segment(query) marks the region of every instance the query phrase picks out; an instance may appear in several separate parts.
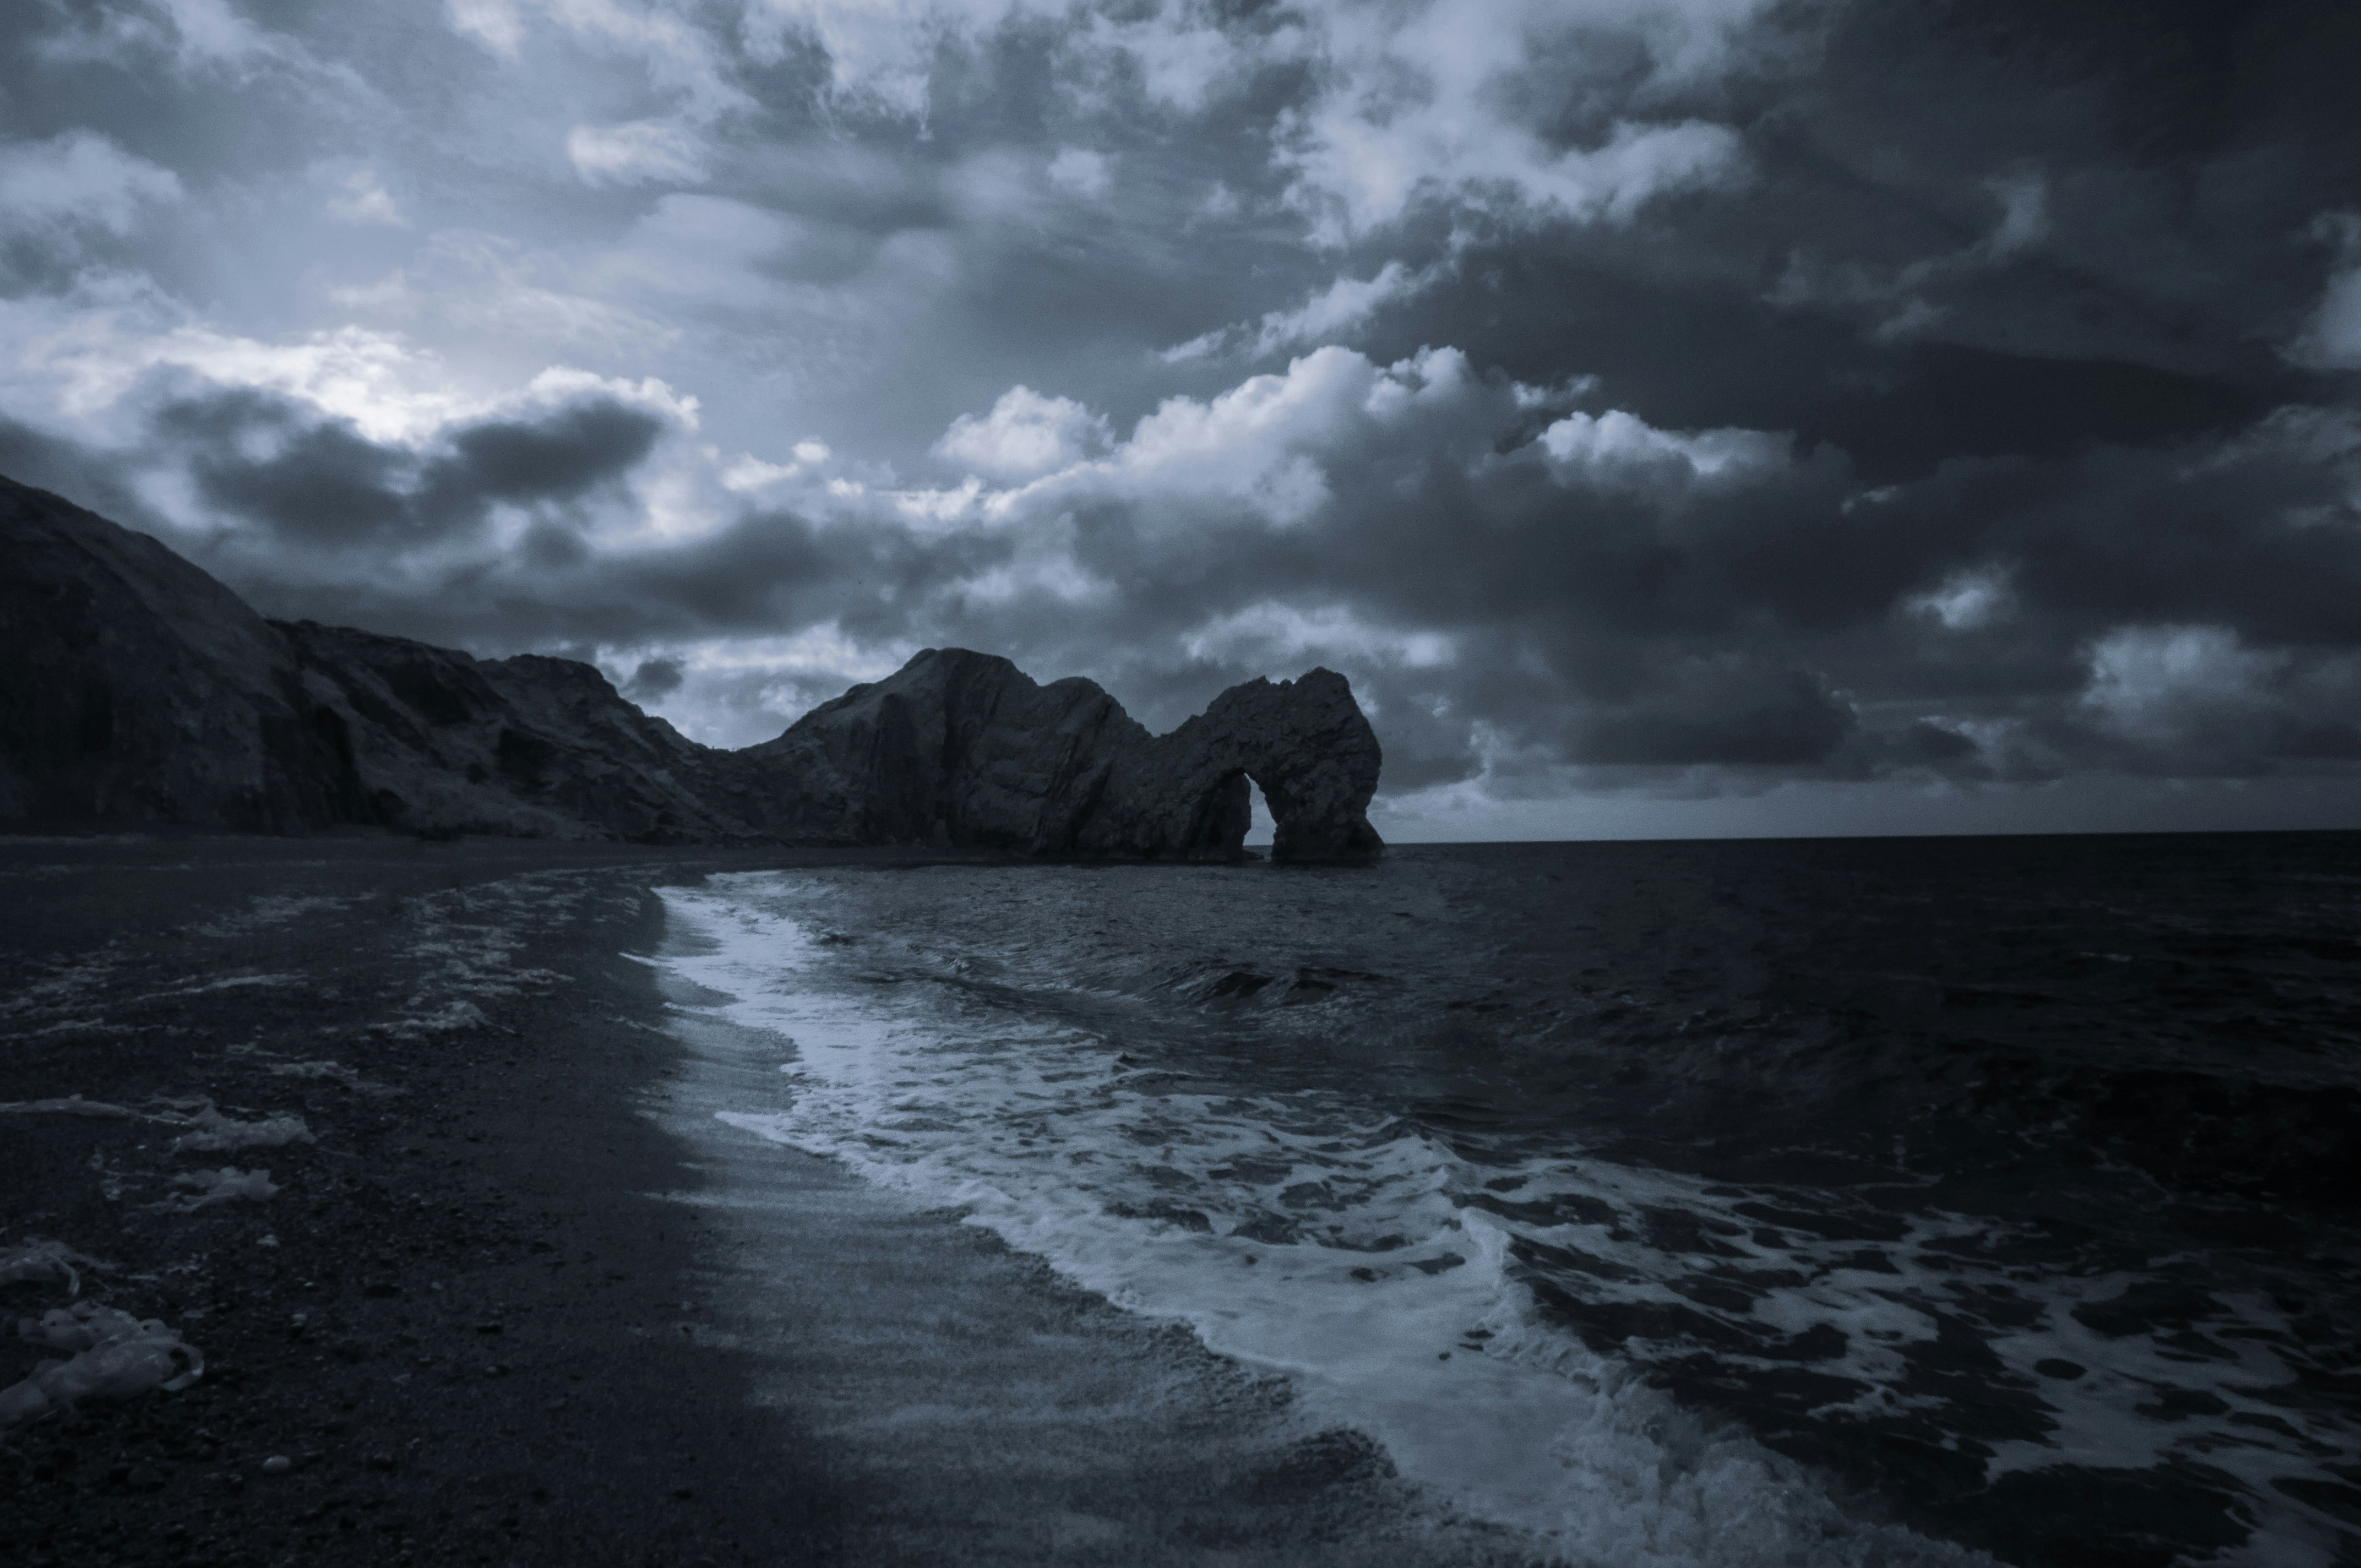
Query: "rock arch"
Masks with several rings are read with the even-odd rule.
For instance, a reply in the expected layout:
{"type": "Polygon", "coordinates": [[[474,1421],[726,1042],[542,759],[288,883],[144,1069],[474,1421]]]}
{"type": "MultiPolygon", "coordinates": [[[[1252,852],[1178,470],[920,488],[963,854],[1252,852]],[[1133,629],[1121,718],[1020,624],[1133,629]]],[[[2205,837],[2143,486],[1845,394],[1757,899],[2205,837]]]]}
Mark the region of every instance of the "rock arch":
{"type": "Polygon", "coordinates": [[[895,674],[816,709],[777,740],[740,754],[751,765],[748,795],[781,838],[848,841],[944,842],[1058,856],[1220,860],[1238,857],[1251,817],[1247,779],[1260,787],[1275,817],[1274,861],[1367,861],[1383,849],[1366,815],[1382,764],[1379,745],[1342,675],[1319,668],[1292,682],[1253,681],[1232,688],[1170,735],[1152,736],[1094,683],[1072,678],[1039,686],[1005,659],[958,649],[923,652],[895,674]]]}
{"type": "Polygon", "coordinates": [[[1206,710],[1169,735],[1152,739],[1119,766],[1115,782],[1124,787],[1119,802],[1148,825],[1167,817],[1164,833],[1150,825],[1134,839],[1146,853],[1161,839],[1172,852],[1195,858],[1236,856],[1251,817],[1246,779],[1260,788],[1274,817],[1274,861],[1333,861],[1373,859],[1384,846],[1366,817],[1382,766],[1381,750],[1344,675],[1316,668],[1294,682],[1251,681],[1224,691],[1206,710]],[[1199,816],[1209,798],[1219,809],[1199,816]]]}

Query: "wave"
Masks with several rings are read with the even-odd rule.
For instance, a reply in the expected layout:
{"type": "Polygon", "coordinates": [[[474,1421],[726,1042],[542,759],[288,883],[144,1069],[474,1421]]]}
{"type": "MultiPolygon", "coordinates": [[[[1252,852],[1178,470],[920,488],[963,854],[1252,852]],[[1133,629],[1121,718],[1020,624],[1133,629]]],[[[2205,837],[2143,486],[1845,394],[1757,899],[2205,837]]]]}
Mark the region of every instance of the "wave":
{"type": "Polygon", "coordinates": [[[669,961],[730,1022],[781,1041],[783,1105],[725,1113],[732,1125],[841,1163],[872,1181],[965,1214],[1123,1308],[1188,1324],[1212,1350],[1294,1378],[1308,1411],[1376,1438],[1403,1472],[1475,1518],[1520,1529],[1563,1560],[1636,1564],[1974,1562],[1978,1553],[1846,1514],[1800,1467],[1730,1425],[1702,1419],[1552,1320],[1529,1285],[1532,1262],[1520,1252],[1548,1231],[1501,1213],[1502,1168],[1470,1162],[1428,1127],[1328,1091],[1206,1085],[1127,1053],[1105,1034],[1029,1015],[977,989],[977,966],[944,965],[935,984],[896,977],[829,927],[826,886],[793,878],[746,878],[665,895],[675,927],[697,951],[669,961]]]}

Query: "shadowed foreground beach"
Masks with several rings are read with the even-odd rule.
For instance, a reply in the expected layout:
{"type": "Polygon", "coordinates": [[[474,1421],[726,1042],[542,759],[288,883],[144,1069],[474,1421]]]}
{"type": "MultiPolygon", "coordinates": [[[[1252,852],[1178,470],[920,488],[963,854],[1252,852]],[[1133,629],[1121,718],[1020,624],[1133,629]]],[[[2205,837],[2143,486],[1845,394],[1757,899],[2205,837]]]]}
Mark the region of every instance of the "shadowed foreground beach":
{"type": "MultiPolygon", "coordinates": [[[[0,1540],[26,1563],[1417,1562],[1488,1556],[1488,1531],[1443,1531],[1367,1440],[1295,1420],[1284,1385],[1242,1373],[1186,1334],[1123,1314],[980,1234],[712,1121],[719,1095],[775,1069],[737,1033],[671,1015],[646,955],[666,939],[653,888],[727,868],[898,861],[890,852],[795,855],[360,838],[302,839],[0,839],[0,1102],[82,1098],[101,1106],[0,1113],[0,1248],[49,1240],[78,1255],[82,1298],[167,1324],[206,1358],[202,1381],[41,1418],[0,1437],[0,1540]],[[237,1124],[297,1116],[311,1142],[183,1150],[203,1098],[237,1124]],[[274,1192],[186,1207],[210,1190],[181,1176],[267,1169],[274,1192]]],[[[62,1277],[0,1285],[7,1317],[33,1317],[72,1301],[62,1277]]],[[[0,1351],[0,1385],[52,1354],[11,1339],[0,1351]]]]}

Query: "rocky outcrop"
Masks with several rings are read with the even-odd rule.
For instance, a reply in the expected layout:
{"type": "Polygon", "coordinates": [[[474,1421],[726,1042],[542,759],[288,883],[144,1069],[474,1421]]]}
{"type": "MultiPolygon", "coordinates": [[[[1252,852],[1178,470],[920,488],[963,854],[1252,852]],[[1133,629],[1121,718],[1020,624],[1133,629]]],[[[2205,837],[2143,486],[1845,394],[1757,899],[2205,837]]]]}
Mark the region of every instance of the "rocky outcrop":
{"type": "Polygon", "coordinates": [[[150,537],[130,532],[49,494],[0,478],[0,820],[131,821],[280,832],[371,819],[343,730],[333,715],[323,720],[305,700],[302,674],[285,639],[226,588],[150,537]]]}
{"type": "Polygon", "coordinates": [[[533,655],[491,661],[406,640],[303,622],[272,624],[294,652],[313,712],[332,715],[344,732],[373,818],[389,827],[437,836],[468,833],[665,843],[723,842],[761,837],[737,814],[719,805],[718,752],[694,743],[623,699],[598,670],[579,662],[533,655]]]}
{"type": "Polygon", "coordinates": [[[928,844],[1066,857],[1234,858],[1249,823],[1248,779],[1260,785],[1277,820],[1274,860],[1365,860],[1382,847],[1365,815],[1379,774],[1379,745],[1340,674],[1315,669],[1297,681],[1236,685],[1170,735],[1153,736],[1095,684],[1076,677],[1039,685],[1005,659],[961,650],[927,650],[892,676],[820,706],[771,742],[731,753],[697,745],[627,701],[589,664],[531,654],[499,661],[358,630],[264,620],[220,584],[163,546],[49,495],[0,478],[0,822],[138,822],[287,832],[366,823],[437,837],[462,833],[675,843],[928,844]]]}
{"type": "Polygon", "coordinates": [[[1382,751],[1344,675],[1318,667],[1292,682],[1254,681],[1228,688],[1202,713],[1172,732],[1118,756],[1098,809],[1075,840],[1083,852],[1118,852],[1122,844],[1173,845],[1174,852],[1235,854],[1249,820],[1247,779],[1260,787],[1275,823],[1272,859],[1284,861],[1331,861],[1373,859],[1383,848],[1366,814],[1379,777],[1382,751]]]}
{"type": "Polygon", "coordinates": [[[786,838],[978,846],[1057,856],[1220,859],[1236,856],[1250,821],[1248,779],[1260,785],[1275,818],[1274,860],[1327,861],[1371,858],[1383,847],[1366,817],[1382,762],[1378,743],[1341,674],[1316,669],[1292,684],[1257,681],[1232,688],[1170,735],[1153,736],[1096,684],[1076,677],[1038,685],[1005,659],[961,650],[927,650],[894,675],[817,707],[775,740],[742,752],[782,787],[766,798],[768,829],[786,838]]]}

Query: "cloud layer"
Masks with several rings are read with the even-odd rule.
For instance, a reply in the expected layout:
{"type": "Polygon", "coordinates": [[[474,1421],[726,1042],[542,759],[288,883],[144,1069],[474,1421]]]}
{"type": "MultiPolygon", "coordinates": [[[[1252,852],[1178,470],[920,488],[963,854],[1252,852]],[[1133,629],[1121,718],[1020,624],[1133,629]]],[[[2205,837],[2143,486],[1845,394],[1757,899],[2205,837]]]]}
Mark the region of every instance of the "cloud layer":
{"type": "Polygon", "coordinates": [[[1885,823],[1877,801],[2006,802],[2012,826],[2108,826],[2106,802],[2170,784],[2256,824],[2295,819],[2361,758],[2361,142],[2331,66],[2356,24],[2290,5],[2151,30],[2099,12],[1671,0],[1088,4],[455,0],[441,12],[114,0],[41,12],[0,64],[14,127],[0,152],[0,467],[156,531],[267,608],[479,648],[575,652],[698,735],[741,744],[927,644],[1004,650],[1039,674],[1092,674],[1153,723],[1173,723],[1232,680],[1326,663],[1352,675],[1385,740],[1393,830],[1607,831],[1686,801],[1752,801],[1751,829],[1828,827],[1815,798],[1885,823]]]}

